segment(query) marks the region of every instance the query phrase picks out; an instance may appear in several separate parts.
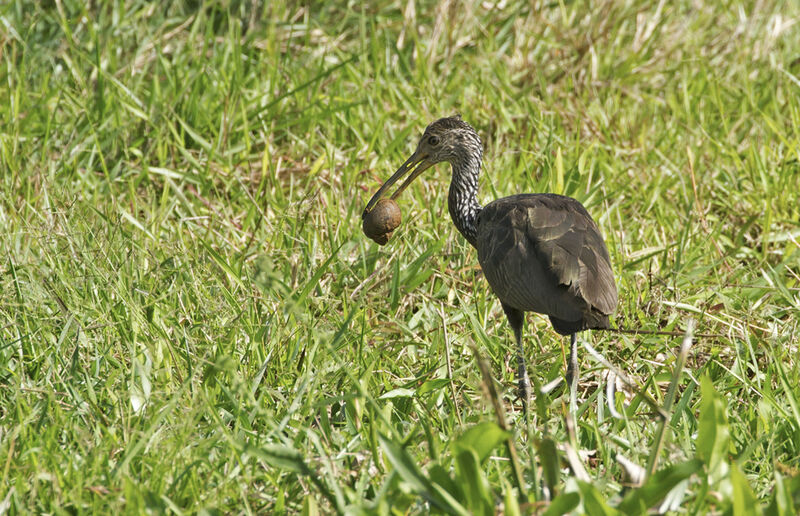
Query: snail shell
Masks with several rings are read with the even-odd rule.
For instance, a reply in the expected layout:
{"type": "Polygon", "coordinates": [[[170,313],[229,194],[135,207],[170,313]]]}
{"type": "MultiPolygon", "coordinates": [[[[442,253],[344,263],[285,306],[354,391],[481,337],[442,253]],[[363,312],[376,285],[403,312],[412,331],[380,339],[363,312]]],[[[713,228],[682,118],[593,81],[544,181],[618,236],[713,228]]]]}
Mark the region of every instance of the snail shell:
{"type": "Polygon", "coordinates": [[[371,211],[366,214],[363,218],[362,227],[364,234],[380,245],[385,245],[391,236],[393,231],[401,224],[401,212],[399,207],[395,201],[391,199],[381,199],[376,204],[371,211]]]}

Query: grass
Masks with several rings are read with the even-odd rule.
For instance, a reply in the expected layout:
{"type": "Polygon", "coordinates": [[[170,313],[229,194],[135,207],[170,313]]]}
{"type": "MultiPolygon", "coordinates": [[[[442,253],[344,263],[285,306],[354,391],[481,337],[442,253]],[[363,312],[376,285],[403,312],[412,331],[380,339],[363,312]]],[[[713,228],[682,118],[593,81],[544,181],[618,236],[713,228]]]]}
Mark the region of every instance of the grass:
{"type": "MultiPolygon", "coordinates": [[[[800,298],[800,7],[790,2],[735,0],[723,2],[519,2],[327,3],[199,1],[162,6],[142,1],[33,3],[16,0],[0,5],[0,246],[0,512],[99,513],[271,513],[564,512],[642,514],[649,508],[689,513],[790,514],[800,506],[800,368],[798,357],[800,298]],[[582,349],[579,421],[565,421],[561,389],[545,398],[527,426],[514,397],[513,341],[499,305],[481,276],[475,253],[453,228],[446,210],[447,166],[426,172],[400,199],[405,221],[387,246],[379,248],[360,234],[360,214],[368,197],[409,154],[426,123],[457,111],[478,129],[487,148],[480,201],[524,191],[560,191],[584,202],[607,238],[620,292],[617,327],[675,331],[677,336],[594,333],[583,337],[637,385],[617,392],[618,421],[604,407],[605,367],[582,349]],[[510,425],[508,434],[500,428],[477,358],[485,359],[510,425]],[[641,489],[626,480],[624,458],[642,467],[655,462],[657,471],[641,489]],[[520,490],[502,444],[510,436],[524,480],[520,490]],[[679,353],[682,332],[693,322],[699,335],[684,358],[679,353]],[[675,394],[664,428],[645,398],[664,408],[675,394]]],[[[564,375],[564,343],[542,317],[528,315],[525,335],[531,370],[542,385],[564,375]]]]}

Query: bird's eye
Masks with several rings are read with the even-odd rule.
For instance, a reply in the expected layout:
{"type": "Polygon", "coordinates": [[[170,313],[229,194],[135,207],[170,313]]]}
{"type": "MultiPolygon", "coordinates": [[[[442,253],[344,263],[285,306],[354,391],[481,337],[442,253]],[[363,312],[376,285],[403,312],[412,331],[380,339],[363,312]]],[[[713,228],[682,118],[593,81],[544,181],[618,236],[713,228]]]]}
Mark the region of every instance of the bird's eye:
{"type": "Polygon", "coordinates": [[[439,140],[437,136],[430,136],[428,140],[429,145],[433,146],[437,146],[439,144],[439,140]]]}

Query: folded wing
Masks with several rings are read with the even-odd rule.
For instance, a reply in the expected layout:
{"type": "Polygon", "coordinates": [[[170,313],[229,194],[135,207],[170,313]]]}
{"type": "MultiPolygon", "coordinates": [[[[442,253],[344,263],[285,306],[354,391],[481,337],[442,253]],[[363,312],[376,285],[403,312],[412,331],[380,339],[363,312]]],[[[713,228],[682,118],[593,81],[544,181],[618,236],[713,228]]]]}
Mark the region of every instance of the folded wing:
{"type": "Polygon", "coordinates": [[[607,249],[597,226],[583,206],[572,198],[550,194],[523,194],[502,198],[484,207],[479,215],[477,245],[479,261],[490,285],[502,302],[520,310],[537,312],[550,316],[556,330],[563,334],[585,329],[609,327],[608,316],[616,309],[617,293],[607,249]]]}

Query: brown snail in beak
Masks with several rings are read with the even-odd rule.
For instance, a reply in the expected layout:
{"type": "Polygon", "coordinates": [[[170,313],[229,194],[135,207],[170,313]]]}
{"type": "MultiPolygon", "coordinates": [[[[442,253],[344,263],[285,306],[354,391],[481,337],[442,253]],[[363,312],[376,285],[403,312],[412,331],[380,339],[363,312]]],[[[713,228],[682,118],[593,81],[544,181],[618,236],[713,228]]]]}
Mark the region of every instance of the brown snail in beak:
{"type": "Polygon", "coordinates": [[[391,236],[393,231],[401,224],[401,212],[397,203],[392,199],[385,198],[379,200],[371,210],[363,215],[362,228],[365,235],[380,245],[385,245],[391,236]]]}

